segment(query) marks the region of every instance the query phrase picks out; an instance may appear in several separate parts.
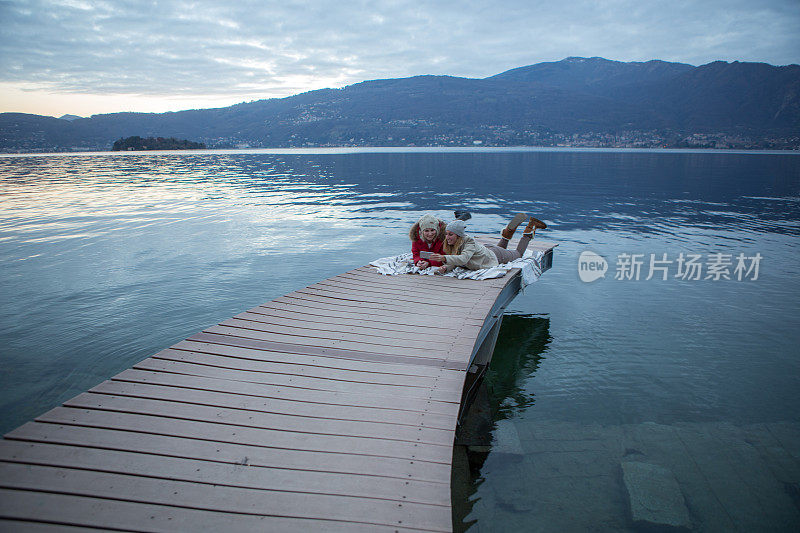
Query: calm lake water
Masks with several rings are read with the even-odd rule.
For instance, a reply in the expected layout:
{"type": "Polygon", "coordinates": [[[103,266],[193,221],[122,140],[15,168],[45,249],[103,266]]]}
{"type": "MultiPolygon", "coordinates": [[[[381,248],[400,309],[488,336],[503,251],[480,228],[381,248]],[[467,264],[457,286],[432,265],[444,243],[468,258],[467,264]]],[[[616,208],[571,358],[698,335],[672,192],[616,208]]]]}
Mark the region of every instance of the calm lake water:
{"type": "MultiPolygon", "coordinates": [[[[464,501],[456,503],[472,531],[492,531],[500,522],[512,529],[550,530],[557,516],[566,530],[621,530],[622,495],[590,507],[577,500],[584,491],[605,490],[572,473],[547,489],[536,444],[542,431],[557,442],[602,442],[580,458],[590,463],[590,452],[617,464],[628,455],[647,456],[646,436],[630,436],[650,428],[699,428],[716,436],[724,428],[783,427],[795,432],[800,414],[800,154],[646,151],[504,150],[448,150],[392,151],[343,150],[324,153],[302,152],[173,153],[16,156],[0,157],[0,430],[7,431],[165,347],[248,308],[376,258],[409,250],[407,228],[426,210],[450,219],[453,209],[470,209],[469,232],[498,232],[515,212],[532,213],[550,226],[536,236],[558,242],[553,267],[510,305],[487,380],[496,436],[494,448],[470,454],[472,477],[464,501]],[[577,261],[584,250],[604,256],[609,266],[604,279],[582,282],[577,261]],[[701,279],[677,278],[679,255],[700,255],[701,279]],[[615,279],[628,254],[642,254],[640,279],[615,279]],[[509,426],[522,444],[516,455],[504,449],[509,426]],[[732,279],[706,279],[713,262],[732,279]],[[661,268],[647,281],[652,254],[661,268]],[[637,447],[624,444],[629,436],[645,444],[637,447]],[[751,271],[736,271],[738,256],[751,271]]],[[[681,462],[663,449],[662,464],[671,460],[697,529],[724,529],[709,506],[692,497],[693,486],[679,473],[681,462]]],[[[759,524],[796,530],[790,510],[778,516],[763,504],[759,524]]],[[[574,457],[565,458],[547,468],[581,470],[574,457]]],[[[611,473],[598,476],[618,491],[621,476],[611,473]]],[[[796,477],[783,482],[787,500],[792,501],[796,477]]],[[[728,521],[745,528],[723,501],[728,521]]]]}

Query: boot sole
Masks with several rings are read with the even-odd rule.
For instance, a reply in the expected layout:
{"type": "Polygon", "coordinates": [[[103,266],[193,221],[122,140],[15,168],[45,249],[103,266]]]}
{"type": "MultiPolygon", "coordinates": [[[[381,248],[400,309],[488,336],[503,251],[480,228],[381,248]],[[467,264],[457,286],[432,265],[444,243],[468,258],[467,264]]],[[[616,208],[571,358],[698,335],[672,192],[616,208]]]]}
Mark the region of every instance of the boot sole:
{"type": "Polygon", "coordinates": [[[507,229],[515,231],[518,226],[527,219],[527,215],[523,213],[517,213],[507,225],[507,229]]]}
{"type": "Polygon", "coordinates": [[[538,229],[545,229],[547,228],[547,224],[538,219],[534,217],[531,217],[531,224],[538,229]]]}

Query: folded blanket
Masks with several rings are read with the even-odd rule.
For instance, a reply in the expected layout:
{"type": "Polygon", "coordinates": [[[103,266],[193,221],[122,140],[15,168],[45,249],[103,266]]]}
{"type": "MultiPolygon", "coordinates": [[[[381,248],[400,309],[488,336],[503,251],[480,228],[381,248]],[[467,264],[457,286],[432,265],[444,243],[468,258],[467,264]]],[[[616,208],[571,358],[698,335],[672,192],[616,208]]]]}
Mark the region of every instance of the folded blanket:
{"type": "MultiPolygon", "coordinates": [[[[522,273],[522,287],[534,282],[541,276],[541,260],[543,256],[543,252],[539,250],[527,250],[522,258],[487,269],[473,270],[468,270],[461,267],[457,267],[443,276],[465,279],[482,280],[503,277],[509,269],[520,268],[522,273]]],[[[436,275],[436,267],[421,269],[412,264],[412,253],[405,253],[395,256],[380,258],[373,261],[369,264],[375,267],[380,274],[387,275],[409,274],[436,275]]]]}

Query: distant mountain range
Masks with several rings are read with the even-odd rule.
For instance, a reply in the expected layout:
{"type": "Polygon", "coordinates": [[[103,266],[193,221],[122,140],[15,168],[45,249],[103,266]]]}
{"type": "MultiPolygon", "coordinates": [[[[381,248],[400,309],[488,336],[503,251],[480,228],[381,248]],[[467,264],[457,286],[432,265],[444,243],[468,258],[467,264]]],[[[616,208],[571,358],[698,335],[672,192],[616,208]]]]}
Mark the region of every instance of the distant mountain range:
{"type": "Polygon", "coordinates": [[[660,61],[620,62],[603,59],[571,57],[557,62],[541,63],[514,69],[483,79],[428,75],[406,78],[365,81],[339,89],[317,90],[285,98],[262,100],[223,108],[164,113],[113,113],[80,118],[69,115],[59,118],[17,113],[0,113],[0,151],[22,151],[110,149],[114,141],[124,137],[172,137],[202,142],[211,147],[377,146],[440,145],[696,146],[800,149],[800,66],[718,61],[700,66],[660,61]]]}

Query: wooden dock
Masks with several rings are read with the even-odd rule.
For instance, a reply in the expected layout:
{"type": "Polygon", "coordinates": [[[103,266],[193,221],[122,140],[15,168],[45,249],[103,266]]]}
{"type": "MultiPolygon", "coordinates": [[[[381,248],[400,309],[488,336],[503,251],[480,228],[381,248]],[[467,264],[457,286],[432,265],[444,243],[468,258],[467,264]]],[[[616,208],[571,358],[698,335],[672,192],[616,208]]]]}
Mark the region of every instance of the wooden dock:
{"type": "MultiPolygon", "coordinates": [[[[521,288],[518,269],[497,280],[474,281],[435,276],[380,276],[370,267],[361,267],[293,292],[233,317],[156,354],[7,434],[0,444],[0,531],[43,531],[94,528],[137,531],[450,531],[452,527],[450,475],[453,441],[462,399],[491,356],[503,310],[521,288]]],[[[536,242],[538,246],[552,254],[552,244],[536,242]]]]}

